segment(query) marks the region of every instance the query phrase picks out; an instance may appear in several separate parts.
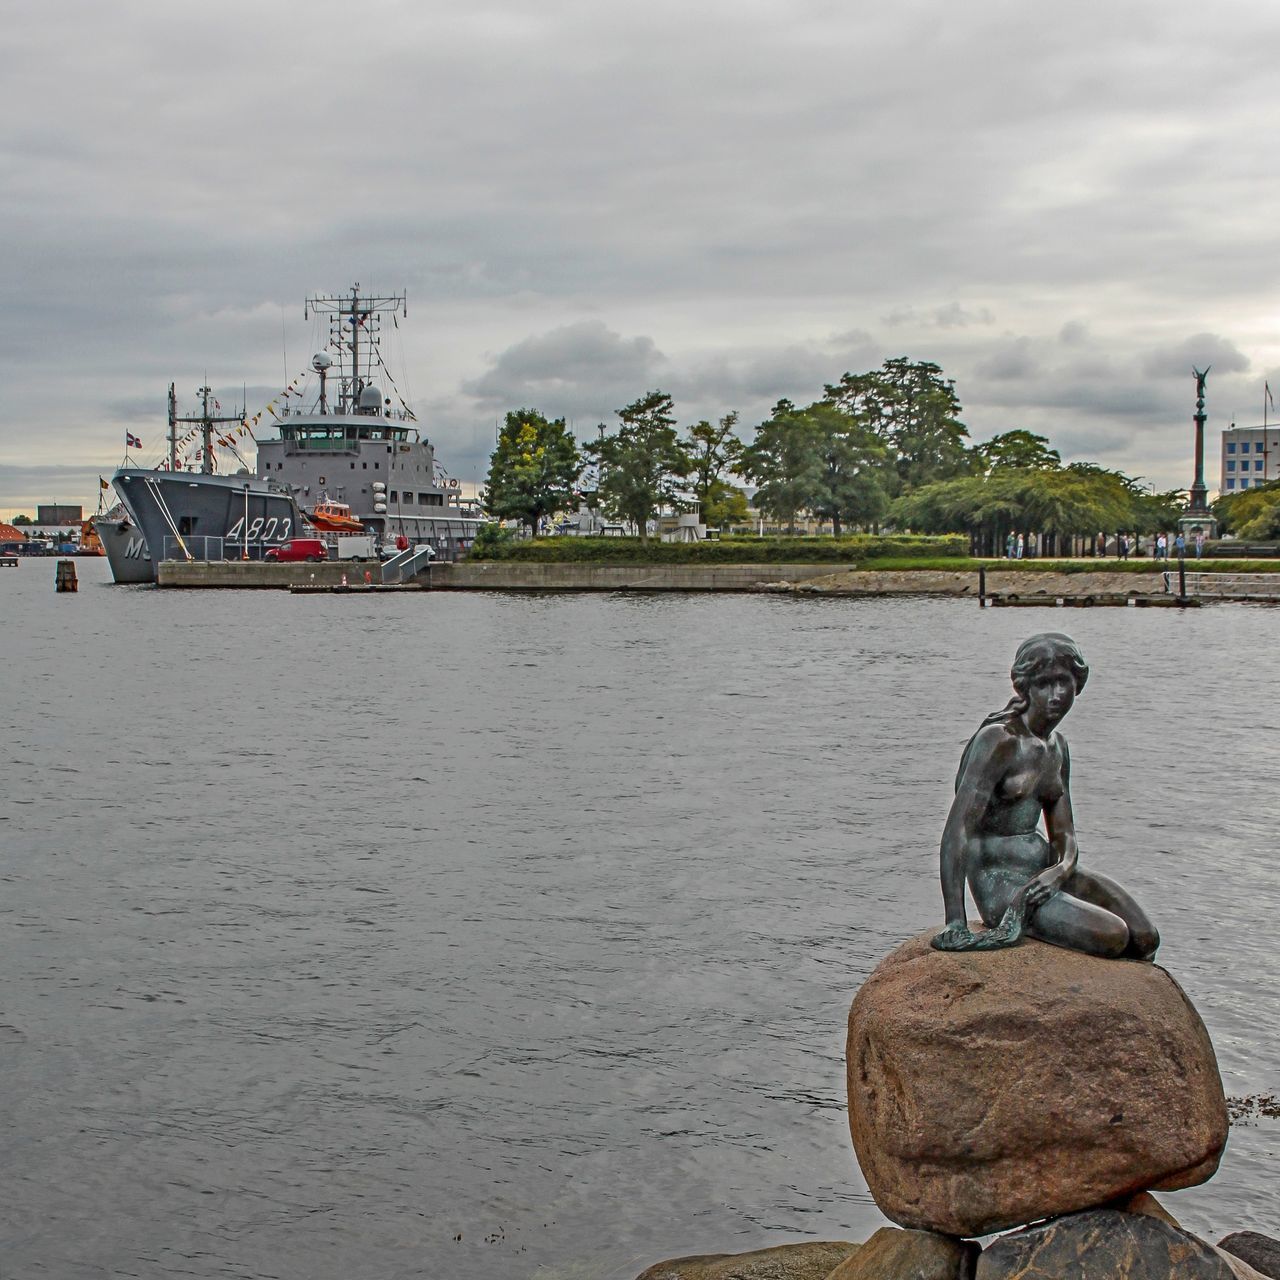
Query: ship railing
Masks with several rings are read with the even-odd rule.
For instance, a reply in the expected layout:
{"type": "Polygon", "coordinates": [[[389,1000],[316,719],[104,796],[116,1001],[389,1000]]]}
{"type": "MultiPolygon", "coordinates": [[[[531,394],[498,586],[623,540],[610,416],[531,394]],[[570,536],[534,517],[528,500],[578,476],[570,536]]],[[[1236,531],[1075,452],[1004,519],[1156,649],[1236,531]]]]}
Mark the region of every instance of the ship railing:
{"type": "MultiPolygon", "coordinates": [[[[1242,573],[1210,572],[1186,570],[1184,575],[1186,596],[1198,598],[1219,598],[1235,600],[1280,600],[1280,572],[1242,573]]],[[[1179,595],[1179,571],[1175,569],[1163,571],[1162,575],[1165,594],[1179,595]]]]}
{"type": "Polygon", "coordinates": [[[266,550],[282,545],[280,540],[269,542],[249,540],[247,544],[241,540],[228,539],[222,536],[184,535],[180,538],[170,535],[165,536],[162,560],[232,561],[265,559],[266,550]]]}

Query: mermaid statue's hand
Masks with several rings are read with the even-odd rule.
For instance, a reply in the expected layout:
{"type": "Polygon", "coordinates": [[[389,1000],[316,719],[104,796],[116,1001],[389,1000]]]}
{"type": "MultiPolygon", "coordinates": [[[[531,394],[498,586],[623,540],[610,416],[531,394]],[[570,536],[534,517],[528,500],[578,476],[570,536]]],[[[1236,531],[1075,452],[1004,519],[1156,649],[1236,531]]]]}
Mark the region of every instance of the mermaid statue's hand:
{"type": "Polygon", "coordinates": [[[949,925],[931,940],[931,945],[934,949],[946,951],[974,950],[977,936],[968,928],[967,923],[962,922],[949,925]]]}
{"type": "Polygon", "coordinates": [[[935,949],[946,951],[973,951],[1000,949],[1016,945],[1021,939],[1025,920],[1023,895],[1018,896],[995,927],[975,933],[968,929],[967,925],[956,924],[950,925],[931,940],[931,946],[935,949]]]}

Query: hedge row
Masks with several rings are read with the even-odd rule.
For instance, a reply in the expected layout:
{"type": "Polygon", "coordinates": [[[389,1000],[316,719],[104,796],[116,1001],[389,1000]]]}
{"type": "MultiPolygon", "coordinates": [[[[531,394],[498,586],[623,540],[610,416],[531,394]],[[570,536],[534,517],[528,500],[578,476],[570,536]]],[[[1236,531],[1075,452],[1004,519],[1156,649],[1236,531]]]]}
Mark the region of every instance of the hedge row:
{"type": "Polygon", "coordinates": [[[637,538],[564,536],[495,543],[481,538],[469,557],[474,560],[509,561],[542,563],[663,564],[846,563],[878,558],[962,558],[968,555],[968,538],[954,535],[930,537],[855,535],[847,537],[756,537],[728,538],[692,543],[662,542],[653,538],[646,543],[637,538]]]}

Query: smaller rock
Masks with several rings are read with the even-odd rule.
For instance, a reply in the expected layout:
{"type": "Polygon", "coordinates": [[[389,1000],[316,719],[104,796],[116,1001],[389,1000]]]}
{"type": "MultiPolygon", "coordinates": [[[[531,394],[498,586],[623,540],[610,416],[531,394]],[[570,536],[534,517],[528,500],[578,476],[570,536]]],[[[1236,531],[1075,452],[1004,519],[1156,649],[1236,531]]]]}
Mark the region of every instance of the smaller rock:
{"type": "Polygon", "coordinates": [[[859,1249],[835,1269],[826,1280],[972,1280],[979,1247],[976,1243],[928,1231],[881,1228],[859,1249]]]}
{"type": "Polygon", "coordinates": [[[1070,1214],[1039,1226],[1024,1229],[996,1239],[979,1255],[975,1280],[1061,1280],[1065,1277],[1114,1277],[1126,1280],[1237,1280],[1230,1265],[1215,1248],[1182,1229],[1151,1216],[1109,1209],[1070,1214]]]}
{"type": "Polygon", "coordinates": [[[1233,1254],[1219,1247],[1214,1246],[1214,1251],[1230,1268],[1236,1280],[1269,1280],[1263,1274],[1233,1254]]]}
{"type": "Polygon", "coordinates": [[[853,1253],[862,1246],[854,1242],[824,1241],[785,1245],[745,1253],[686,1256],[660,1262],[645,1270],[636,1280],[824,1280],[853,1253]]]}
{"type": "Polygon", "coordinates": [[[1126,1201],[1114,1206],[1123,1212],[1153,1217],[1175,1227],[1182,1226],[1150,1192],[1140,1192],[1126,1201]]]}
{"type": "Polygon", "coordinates": [[[1260,1233],[1249,1231],[1240,1231],[1228,1235],[1219,1242],[1219,1247],[1245,1262],[1256,1271],[1275,1280],[1280,1280],[1280,1241],[1260,1233]]]}

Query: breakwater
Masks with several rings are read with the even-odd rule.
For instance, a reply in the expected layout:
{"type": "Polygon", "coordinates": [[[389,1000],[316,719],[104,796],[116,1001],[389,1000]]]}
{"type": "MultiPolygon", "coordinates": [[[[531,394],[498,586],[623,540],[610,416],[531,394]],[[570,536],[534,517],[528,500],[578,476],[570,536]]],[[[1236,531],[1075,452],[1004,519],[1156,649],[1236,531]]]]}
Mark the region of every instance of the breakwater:
{"type": "MultiPolygon", "coordinates": [[[[977,597],[981,587],[976,569],[861,570],[846,564],[807,563],[699,565],[617,565],[465,561],[433,564],[416,578],[426,589],[460,591],[579,592],[800,592],[816,595],[872,597],[906,595],[977,597]]],[[[283,564],[165,561],[159,568],[159,586],[167,588],[276,588],[339,585],[345,577],[352,586],[363,581],[367,572],[377,584],[381,567],[360,563],[283,564]]],[[[1084,572],[1071,574],[1045,571],[989,569],[986,574],[986,593],[1006,603],[1136,597],[1146,600],[1168,598],[1160,573],[1084,572]]]]}

